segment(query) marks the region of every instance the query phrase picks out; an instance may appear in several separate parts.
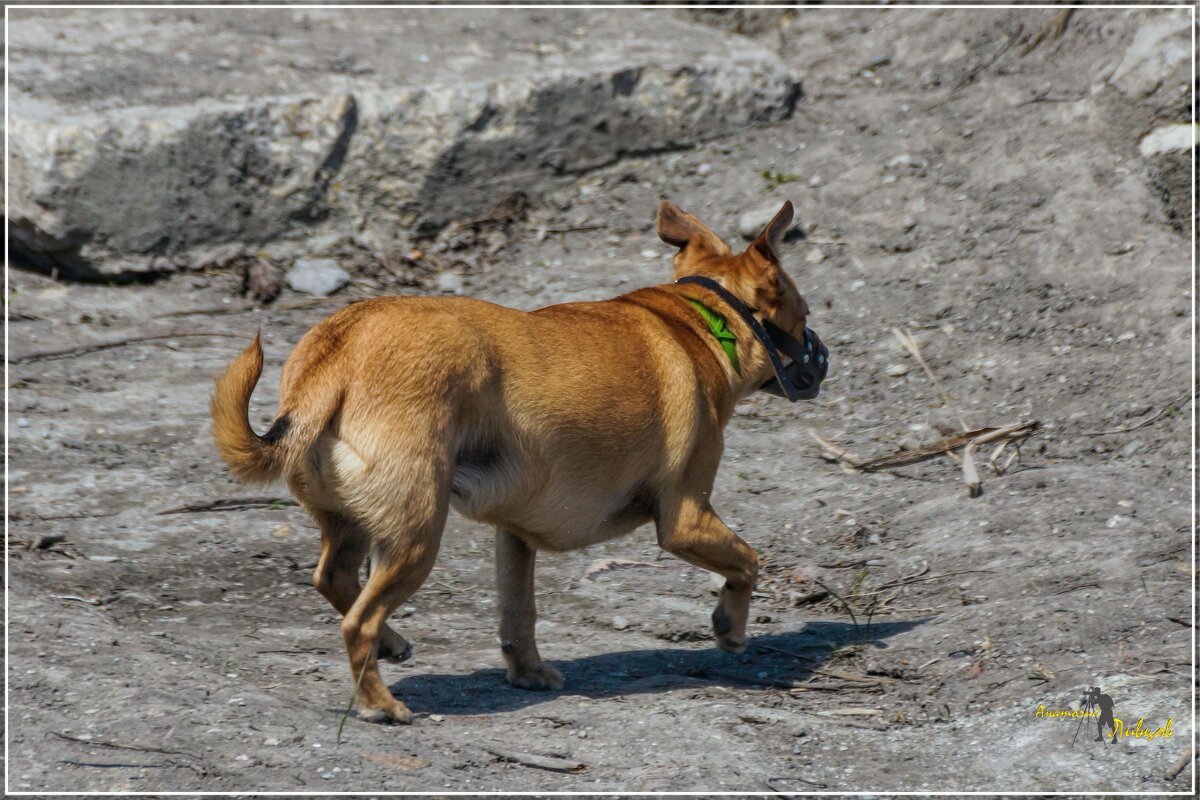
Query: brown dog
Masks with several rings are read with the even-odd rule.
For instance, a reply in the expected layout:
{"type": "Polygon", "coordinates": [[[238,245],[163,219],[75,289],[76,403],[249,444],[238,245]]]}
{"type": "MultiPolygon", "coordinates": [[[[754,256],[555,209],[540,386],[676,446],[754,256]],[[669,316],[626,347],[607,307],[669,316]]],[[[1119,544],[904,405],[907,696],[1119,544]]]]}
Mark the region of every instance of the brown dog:
{"type": "Polygon", "coordinates": [[[749,603],[758,572],[756,552],[720,521],[708,501],[723,448],[723,432],[737,401],[760,388],[779,368],[753,328],[760,320],[798,338],[805,334],[806,303],[779,264],[778,247],[794,213],[788,202],[745,252],[736,254],[702,222],[665,201],[658,210],[657,229],[662,240],[681,249],[674,257],[675,277],[704,276],[720,286],[681,283],[645,288],[607,301],[570,303],[524,312],[465,298],[378,298],[346,307],[306,333],[282,370],[279,414],[268,433],[258,437],[248,424],[248,401],[261,373],[263,355],[258,339],[218,379],[212,405],[216,446],[236,477],[250,482],[285,478],[293,494],[321,527],[322,551],[313,584],[344,617],[342,631],[359,691],[358,713],[376,721],[410,722],[412,712],[392,695],[378,672],[378,658],[404,660],[410,653],[409,643],[387,626],[386,618],[421,586],[434,564],[449,506],[472,519],[495,526],[501,648],[511,684],[528,689],[561,689],[562,674],[542,661],[535,644],[534,561],[537,549],[563,551],[605,541],[653,520],[661,548],[727,579],[712,617],[719,648],[738,653],[745,647],[749,603]],[[369,550],[370,578],[360,587],[359,570],[369,550]],[[739,300],[756,319],[736,313],[739,300]]]}

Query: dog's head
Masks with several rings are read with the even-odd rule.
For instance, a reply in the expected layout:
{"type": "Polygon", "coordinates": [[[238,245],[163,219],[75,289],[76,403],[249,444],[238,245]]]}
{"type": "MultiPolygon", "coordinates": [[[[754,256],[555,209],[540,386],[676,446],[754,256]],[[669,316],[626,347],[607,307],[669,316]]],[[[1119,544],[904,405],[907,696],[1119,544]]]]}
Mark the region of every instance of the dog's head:
{"type": "Polygon", "coordinates": [[[808,312],[807,303],[781,265],[779,254],[780,246],[793,218],[794,208],[788,200],[743,253],[736,253],[705,224],[668,201],[660,204],[657,216],[657,233],[663,241],[680,249],[673,259],[675,280],[695,274],[715,280],[744,303],[760,318],[768,320],[793,336],[803,339],[808,312]]]}

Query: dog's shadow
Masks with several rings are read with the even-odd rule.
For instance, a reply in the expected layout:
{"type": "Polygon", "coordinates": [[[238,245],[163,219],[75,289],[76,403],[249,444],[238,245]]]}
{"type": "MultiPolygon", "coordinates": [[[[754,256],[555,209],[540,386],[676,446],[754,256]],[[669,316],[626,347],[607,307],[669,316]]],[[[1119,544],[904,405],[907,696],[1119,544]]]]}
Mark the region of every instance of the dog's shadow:
{"type": "Polygon", "coordinates": [[[710,642],[708,649],[672,648],[611,652],[569,660],[548,660],[563,673],[568,686],[559,692],[540,692],[517,689],[507,684],[501,669],[483,669],[467,674],[423,674],[404,678],[389,687],[413,712],[464,715],[519,710],[565,695],[596,699],[716,685],[747,688],[776,686],[782,687],[811,678],[834,650],[856,644],[880,648],[887,648],[886,639],[925,623],[929,618],[858,626],[839,622],[815,621],[807,623],[801,632],[752,636],[745,654],[736,655],[720,652],[710,642]]]}

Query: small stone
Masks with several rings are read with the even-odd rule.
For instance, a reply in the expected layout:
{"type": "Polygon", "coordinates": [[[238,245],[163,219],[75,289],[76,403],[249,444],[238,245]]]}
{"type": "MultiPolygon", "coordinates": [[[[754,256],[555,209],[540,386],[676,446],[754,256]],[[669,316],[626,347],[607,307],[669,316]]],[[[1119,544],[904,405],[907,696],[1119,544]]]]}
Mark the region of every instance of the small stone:
{"type": "Polygon", "coordinates": [[[708,163],[703,163],[698,166],[696,170],[696,174],[701,177],[704,177],[710,174],[712,170],[712,165],[708,163]]]}
{"type": "Polygon", "coordinates": [[[287,274],[285,279],[288,286],[294,291],[305,293],[318,297],[325,297],[333,294],[348,284],[351,279],[349,274],[337,266],[337,262],[332,259],[298,259],[287,274]]]}
{"type": "Polygon", "coordinates": [[[268,737],[263,742],[264,746],[272,747],[280,745],[280,740],[275,737],[268,737]]]}
{"type": "Polygon", "coordinates": [[[17,426],[21,428],[26,428],[30,427],[30,423],[29,419],[22,417],[17,420],[17,426]]]}
{"type": "Polygon", "coordinates": [[[714,593],[720,591],[724,586],[726,582],[725,578],[721,575],[717,573],[709,573],[709,580],[710,588],[714,593]]]}
{"type": "Polygon", "coordinates": [[[331,779],[334,777],[334,773],[328,770],[323,769],[318,771],[318,776],[323,779],[331,779]]]}
{"type": "MultiPolygon", "coordinates": [[[[739,217],[738,226],[739,234],[746,240],[752,240],[757,237],[780,210],[782,206],[782,200],[776,204],[745,212],[739,217]]],[[[783,238],[787,239],[792,232],[798,229],[798,223],[793,219],[793,223],[783,238]]]]}
{"type": "Polygon", "coordinates": [[[906,375],[910,371],[910,367],[908,365],[901,363],[890,364],[886,369],[886,374],[891,377],[900,377],[906,375]]]}
{"type": "Polygon", "coordinates": [[[1134,440],[1125,445],[1118,453],[1118,457],[1129,457],[1140,454],[1146,451],[1146,445],[1142,442],[1138,440],[1134,440]]]}
{"type": "Polygon", "coordinates": [[[287,523],[282,523],[271,530],[271,537],[279,539],[290,539],[294,534],[294,530],[291,525],[287,523]]]}
{"type": "Polygon", "coordinates": [[[445,719],[444,715],[438,714],[431,714],[429,718],[432,722],[440,723],[445,719]]]}
{"type": "Polygon", "coordinates": [[[823,185],[823,178],[819,175],[814,175],[808,180],[808,185],[813,188],[819,187],[823,185]]]}
{"type": "Polygon", "coordinates": [[[1139,144],[1139,151],[1142,156],[1151,156],[1169,152],[1190,150],[1200,144],[1200,125],[1192,123],[1166,125],[1157,128],[1142,138],[1139,144]]]}
{"type": "Polygon", "coordinates": [[[621,631],[627,629],[629,626],[629,621],[622,617],[618,616],[613,618],[612,625],[615,630],[621,631]]]}
{"type": "Polygon", "coordinates": [[[822,249],[818,247],[814,247],[808,254],[805,261],[809,264],[814,265],[821,263],[825,258],[825,254],[822,249]]]}
{"type": "Polygon", "coordinates": [[[436,283],[436,288],[441,292],[461,295],[464,288],[463,276],[459,273],[453,272],[442,272],[437,276],[436,283]]]}

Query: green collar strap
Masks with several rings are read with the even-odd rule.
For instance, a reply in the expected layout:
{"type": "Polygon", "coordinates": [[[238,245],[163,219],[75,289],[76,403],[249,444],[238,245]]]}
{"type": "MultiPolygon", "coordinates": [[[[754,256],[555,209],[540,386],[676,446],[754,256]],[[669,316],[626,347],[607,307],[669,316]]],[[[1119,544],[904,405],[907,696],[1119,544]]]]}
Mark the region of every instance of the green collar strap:
{"type": "Polygon", "coordinates": [[[710,332],[717,340],[729,359],[735,373],[740,374],[740,369],[737,351],[737,338],[728,327],[726,319],[709,308],[698,300],[691,298],[684,298],[696,308],[708,325],[710,332]]]}

